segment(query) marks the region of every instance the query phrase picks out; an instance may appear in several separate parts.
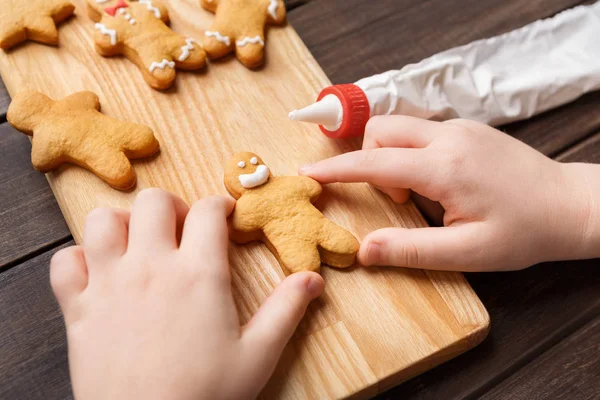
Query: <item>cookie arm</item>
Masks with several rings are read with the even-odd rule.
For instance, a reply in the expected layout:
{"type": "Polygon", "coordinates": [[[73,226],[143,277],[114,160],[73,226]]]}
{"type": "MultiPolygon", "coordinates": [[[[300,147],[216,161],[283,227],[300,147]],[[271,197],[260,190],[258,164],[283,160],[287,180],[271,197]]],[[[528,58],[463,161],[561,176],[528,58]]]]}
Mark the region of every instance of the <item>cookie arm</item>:
{"type": "Polygon", "coordinates": [[[254,203],[251,198],[246,197],[243,195],[237,200],[235,208],[230,219],[230,227],[236,231],[247,233],[257,231],[263,229],[263,219],[261,214],[254,203]]]}
{"type": "Polygon", "coordinates": [[[70,95],[63,99],[59,101],[60,104],[71,109],[79,109],[83,107],[90,109],[100,110],[100,104],[99,97],[95,93],[88,91],[82,91],[70,95]]]}
{"type": "Polygon", "coordinates": [[[207,10],[214,13],[217,9],[219,5],[219,1],[221,0],[201,0],[201,6],[207,10]]]}
{"type": "Polygon", "coordinates": [[[283,0],[268,0],[267,13],[267,17],[268,23],[273,24],[281,24],[285,21],[286,17],[286,11],[285,4],[283,0]]]}
{"type": "Polygon", "coordinates": [[[39,17],[28,20],[26,25],[27,37],[32,40],[41,43],[52,45],[58,44],[58,32],[54,20],[49,16],[39,16],[39,17]]]}
{"type": "Polygon", "coordinates": [[[322,192],[322,186],[318,182],[311,178],[305,177],[297,177],[297,179],[301,180],[305,189],[306,190],[311,202],[312,203],[316,202],[322,192]]]}

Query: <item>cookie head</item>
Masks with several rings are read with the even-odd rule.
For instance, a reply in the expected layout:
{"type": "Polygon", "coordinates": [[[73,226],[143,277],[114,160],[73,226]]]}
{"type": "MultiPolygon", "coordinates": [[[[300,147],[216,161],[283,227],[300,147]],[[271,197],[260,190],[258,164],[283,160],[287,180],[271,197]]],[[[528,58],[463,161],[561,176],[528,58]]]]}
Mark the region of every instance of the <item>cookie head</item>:
{"type": "Polygon", "coordinates": [[[253,153],[247,152],[242,152],[236,154],[230,158],[226,165],[225,172],[225,185],[227,190],[234,198],[238,199],[246,190],[255,188],[264,184],[269,180],[270,174],[269,168],[266,166],[260,157],[253,153]]]}

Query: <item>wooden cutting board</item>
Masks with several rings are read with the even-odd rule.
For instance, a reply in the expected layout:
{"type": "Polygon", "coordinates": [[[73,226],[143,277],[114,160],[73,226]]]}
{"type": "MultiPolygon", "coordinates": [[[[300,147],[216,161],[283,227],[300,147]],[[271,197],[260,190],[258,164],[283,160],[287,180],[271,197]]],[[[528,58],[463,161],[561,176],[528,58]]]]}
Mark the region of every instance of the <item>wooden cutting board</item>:
{"type": "MultiPolygon", "coordinates": [[[[207,71],[198,73],[178,72],[175,88],[165,92],[153,91],[144,81],[136,67],[124,58],[103,58],[94,51],[92,43],[93,23],[87,16],[84,0],[75,0],[76,16],[59,27],[61,47],[55,48],[29,42],[7,53],[0,52],[0,71],[11,96],[24,89],[37,90],[57,99],[80,90],[90,90],[99,94],[104,114],[148,125],[153,128],[161,144],[162,151],[156,158],[133,163],[139,176],[136,190],[126,193],[113,190],[92,174],[78,167],[67,166],[47,176],[76,242],[80,241],[85,216],[93,207],[105,206],[129,208],[139,190],[149,187],[160,187],[176,193],[189,202],[214,194],[227,194],[222,182],[224,163],[233,152],[247,150],[259,154],[276,175],[295,175],[299,166],[360,147],[360,140],[335,142],[321,134],[316,127],[290,122],[287,117],[288,111],[313,102],[319,91],[330,82],[291,26],[270,29],[267,38],[267,65],[259,71],[248,71],[233,58],[211,63],[207,71]]],[[[489,330],[489,316],[462,274],[391,268],[353,268],[346,270],[322,269],[327,286],[324,296],[312,305],[286,352],[275,374],[261,396],[265,398],[316,399],[372,396],[459,354],[481,342],[489,330]]],[[[427,225],[413,204],[398,206],[366,184],[329,185],[322,201],[325,215],[361,238],[374,229],[391,226],[417,227],[427,225]]],[[[241,320],[245,323],[284,275],[276,260],[262,244],[230,247],[234,292],[241,320]]],[[[168,2],[173,30],[198,39],[215,17],[200,8],[198,0],[175,0],[168,2]]]]}

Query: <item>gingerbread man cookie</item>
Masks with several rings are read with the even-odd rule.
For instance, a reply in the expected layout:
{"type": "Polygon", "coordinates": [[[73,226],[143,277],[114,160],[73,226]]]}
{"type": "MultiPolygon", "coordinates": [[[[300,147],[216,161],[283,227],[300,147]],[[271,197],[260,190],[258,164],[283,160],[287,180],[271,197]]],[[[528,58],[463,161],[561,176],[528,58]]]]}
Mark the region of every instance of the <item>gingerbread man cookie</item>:
{"type": "Polygon", "coordinates": [[[129,159],[148,157],[159,151],[159,144],[149,127],[110,118],[100,113],[100,103],[97,95],[87,91],[75,93],[57,102],[38,92],[28,91],[16,94],[10,106],[7,115],[8,122],[23,133],[32,136],[32,163],[34,168],[42,172],[48,172],[55,169],[64,163],[73,163],[88,169],[117,189],[126,190],[135,185],[136,176],[129,159]]]}
{"type": "Polygon", "coordinates": [[[335,267],[343,268],[351,266],[359,249],[359,243],[352,234],[327,219],[313,204],[321,194],[322,186],[311,178],[297,176],[281,177],[271,177],[269,169],[258,156],[252,153],[244,152],[235,155],[228,161],[225,171],[225,185],[230,194],[238,201],[230,220],[232,241],[239,243],[245,243],[256,240],[264,241],[278,259],[288,274],[306,270],[318,272],[322,263],[335,267]]]}
{"type": "Polygon", "coordinates": [[[206,54],[200,45],[194,39],[176,34],[166,25],[169,21],[169,16],[166,7],[158,0],[142,0],[136,1],[114,0],[87,0],[89,15],[92,20],[96,22],[94,39],[97,52],[106,57],[122,54],[138,66],[148,84],[152,87],[160,90],[167,89],[173,84],[176,74],[175,69],[190,70],[197,70],[203,68],[206,64],[206,54]]]}
{"type": "Polygon", "coordinates": [[[285,21],[286,13],[284,0],[201,0],[201,4],[205,9],[216,13],[216,18],[210,29],[205,31],[204,46],[209,57],[216,59],[235,51],[238,60],[248,68],[254,68],[262,65],[264,57],[265,35],[265,27],[266,23],[275,24],[281,24],[285,21]]]}
{"type": "Polygon", "coordinates": [[[34,41],[46,44],[54,45],[58,45],[58,33],[55,24],[63,21],[70,17],[73,13],[75,8],[69,1],[63,0],[0,0],[0,48],[6,50],[28,39],[34,41]]]}

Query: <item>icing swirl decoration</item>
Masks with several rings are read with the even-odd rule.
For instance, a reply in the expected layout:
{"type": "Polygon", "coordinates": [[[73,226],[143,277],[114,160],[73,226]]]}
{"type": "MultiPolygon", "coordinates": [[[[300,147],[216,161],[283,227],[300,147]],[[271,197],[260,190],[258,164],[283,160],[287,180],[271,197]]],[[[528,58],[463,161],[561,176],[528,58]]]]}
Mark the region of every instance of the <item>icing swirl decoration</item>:
{"type": "Polygon", "coordinates": [[[116,45],[117,39],[117,33],[116,31],[112,29],[108,29],[105,25],[100,23],[96,23],[95,25],[95,29],[99,30],[103,35],[106,35],[110,37],[110,42],[112,46],[116,45]]]}
{"type": "Polygon", "coordinates": [[[214,31],[205,31],[205,36],[209,37],[213,37],[218,41],[228,46],[231,44],[230,38],[228,36],[224,36],[219,33],[220,32],[214,31]]]}
{"type": "Polygon", "coordinates": [[[186,45],[182,46],[181,49],[182,53],[179,57],[178,60],[183,62],[184,61],[190,56],[190,52],[194,50],[194,46],[193,43],[195,43],[194,39],[190,38],[188,38],[184,41],[186,41],[186,45]]]}
{"type": "Polygon", "coordinates": [[[156,62],[154,62],[150,65],[149,70],[150,73],[153,73],[154,70],[158,68],[161,69],[165,69],[166,67],[175,68],[175,62],[167,60],[168,59],[163,59],[160,63],[156,62]]]}
{"type": "Polygon", "coordinates": [[[270,3],[268,7],[268,11],[270,15],[273,19],[277,19],[277,15],[278,1],[276,0],[270,0],[270,3]]]}
{"type": "Polygon", "coordinates": [[[153,12],[156,18],[160,19],[161,18],[161,14],[159,9],[156,7],[154,7],[151,0],[139,0],[139,4],[146,5],[146,6],[148,10],[153,12]]]}
{"type": "Polygon", "coordinates": [[[264,42],[262,38],[260,36],[256,36],[254,37],[245,37],[242,39],[236,42],[236,43],[238,47],[243,47],[250,43],[253,44],[259,44],[264,47],[264,42]]]}

